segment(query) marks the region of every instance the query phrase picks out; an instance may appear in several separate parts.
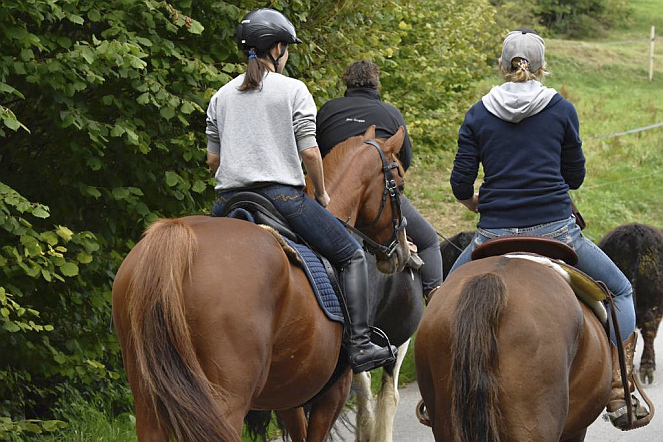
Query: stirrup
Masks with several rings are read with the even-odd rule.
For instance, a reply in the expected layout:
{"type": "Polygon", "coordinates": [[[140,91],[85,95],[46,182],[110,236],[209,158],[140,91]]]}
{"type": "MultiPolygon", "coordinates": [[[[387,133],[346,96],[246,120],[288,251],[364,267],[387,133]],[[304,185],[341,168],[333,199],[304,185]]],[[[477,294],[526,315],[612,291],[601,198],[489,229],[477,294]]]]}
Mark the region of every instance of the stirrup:
{"type": "Polygon", "coordinates": [[[637,410],[641,405],[639,400],[632,394],[628,395],[631,402],[632,417],[627,415],[629,408],[625,402],[624,406],[612,412],[605,411],[603,419],[622,431],[628,431],[646,426],[653,419],[655,412],[655,407],[653,403],[645,393],[637,375],[631,372],[631,378],[637,391],[642,397],[649,409],[647,415],[641,418],[637,418],[637,410]]]}
{"type": "Polygon", "coordinates": [[[429,417],[427,409],[423,400],[422,398],[418,403],[416,407],[416,415],[420,422],[421,423],[429,427],[433,427],[429,417]]]}
{"type": "Polygon", "coordinates": [[[354,365],[354,361],[352,356],[350,356],[352,369],[355,374],[394,364],[396,360],[397,350],[390,342],[386,334],[380,329],[371,325],[369,328],[370,332],[370,336],[369,343],[379,349],[384,350],[389,353],[384,358],[378,359],[372,359],[363,363],[358,365],[354,365]]]}

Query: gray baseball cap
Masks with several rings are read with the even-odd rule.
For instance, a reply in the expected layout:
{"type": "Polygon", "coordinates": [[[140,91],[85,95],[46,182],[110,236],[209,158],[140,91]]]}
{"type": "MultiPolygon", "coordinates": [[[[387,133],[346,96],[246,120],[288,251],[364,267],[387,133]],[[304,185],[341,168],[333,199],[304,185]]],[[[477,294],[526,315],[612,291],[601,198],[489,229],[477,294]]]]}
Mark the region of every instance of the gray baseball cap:
{"type": "Polygon", "coordinates": [[[533,30],[526,28],[522,28],[508,33],[504,40],[501,58],[502,64],[505,68],[510,69],[512,60],[517,57],[525,59],[529,62],[531,72],[535,72],[544,66],[545,60],[544,61],[545,44],[543,39],[533,30]]]}

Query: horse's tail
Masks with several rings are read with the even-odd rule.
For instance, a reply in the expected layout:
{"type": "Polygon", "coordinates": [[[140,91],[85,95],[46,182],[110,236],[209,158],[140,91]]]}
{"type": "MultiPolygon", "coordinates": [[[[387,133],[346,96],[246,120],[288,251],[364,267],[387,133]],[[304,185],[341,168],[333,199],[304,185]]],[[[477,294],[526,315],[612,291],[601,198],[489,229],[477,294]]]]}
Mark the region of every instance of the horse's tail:
{"type": "Polygon", "coordinates": [[[185,312],[183,298],[183,280],[190,270],[198,244],[195,234],[190,226],[178,219],[164,219],[153,224],[146,230],[129,285],[127,296],[127,311],[130,322],[130,336],[138,375],[141,380],[141,392],[155,408],[155,412],[171,437],[183,441],[239,441],[239,434],[231,427],[215,402],[216,389],[206,376],[197,358],[185,312]]]}
{"type": "Polygon", "coordinates": [[[496,442],[500,440],[498,426],[500,414],[498,408],[498,393],[499,389],[495,371],[497,367],[499,346],[497,339],[497,327],[500,315],[506,303],[506,288],[501,277],[494,273],[487,273],[475,277],[465,283],[454,313],[455,320],[451,329],[452,369],[452,408],[451,419],[453,428],[458,440],[464,442],[496,442]]]}

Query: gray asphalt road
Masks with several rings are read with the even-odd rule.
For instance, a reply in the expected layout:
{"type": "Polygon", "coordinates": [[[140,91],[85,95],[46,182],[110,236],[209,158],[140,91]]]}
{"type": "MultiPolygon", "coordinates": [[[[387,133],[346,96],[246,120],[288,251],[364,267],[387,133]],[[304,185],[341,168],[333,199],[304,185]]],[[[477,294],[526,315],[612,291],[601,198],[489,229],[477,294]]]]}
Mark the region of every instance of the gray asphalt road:
{"type": "MultiPolygon", "coordinates": [[[[394,442],[435,442],[429,427],[422,426],[417,419],[414,410],[420,398],[418,387],[415,382],[400,389],[400,402],[395,419],[394,428],[394,442]]],[[[648,426],[628,432],[623,432],[614,428],[610,423],[605,421],[600,417],[589,427],[585,442],[663,442],[663,415],[658,415],[648,426]]],[[[654,375],[654,383],[645,386],[645,390],[654,404],[663,404],[663,372],[660,368],[654,375]]],[[[340,421],[336,427],[337,432],[334,437],[334,441],[354,441],[354,431],[340,421]]],[[[655,342],[655,350],[659,361],[663,360],[663,338],[659,337],[655,342]]],[[[639,365],[640,356],[642,351],[642,340],[639,335],[636,351],[636,370],[639,365]]],[[[663,405],[660,412],[663,413],[663,405]]]]}

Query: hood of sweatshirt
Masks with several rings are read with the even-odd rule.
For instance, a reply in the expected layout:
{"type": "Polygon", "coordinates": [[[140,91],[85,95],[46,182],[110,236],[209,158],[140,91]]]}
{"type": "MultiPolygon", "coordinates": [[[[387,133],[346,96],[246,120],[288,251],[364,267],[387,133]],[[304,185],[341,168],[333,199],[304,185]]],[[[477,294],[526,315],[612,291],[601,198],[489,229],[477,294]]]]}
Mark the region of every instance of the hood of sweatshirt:
{"type": "Polygon", "coordinates": [[[539,81],[533,80],[525,82],[508,82],[492,88],[489,93],[482,97],[482,101],[487,110],[492,114],[505,121],[513,123],[517,123],[528,117],[536,114],[543,110],[557,93],[555,89],[543,86],[539,81]]]}

